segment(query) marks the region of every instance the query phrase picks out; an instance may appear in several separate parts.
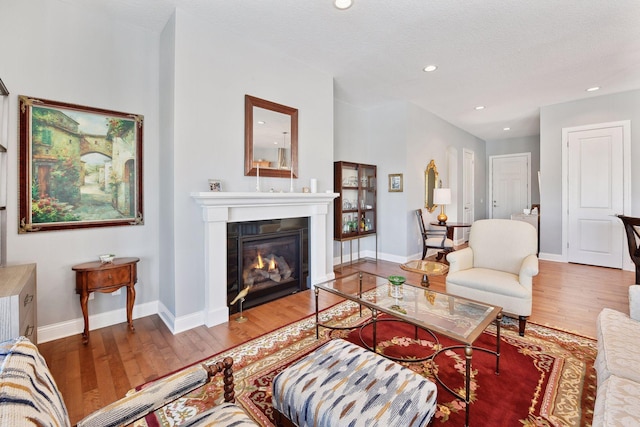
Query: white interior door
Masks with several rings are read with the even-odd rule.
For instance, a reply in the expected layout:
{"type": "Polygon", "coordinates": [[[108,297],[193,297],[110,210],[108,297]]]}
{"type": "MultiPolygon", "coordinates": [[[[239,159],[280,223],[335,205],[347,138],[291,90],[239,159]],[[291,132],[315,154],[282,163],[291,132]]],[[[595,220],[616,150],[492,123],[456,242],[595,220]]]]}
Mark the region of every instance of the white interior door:
{"type": "MultiPolygon", "coordinates": [[[[462,222],[469,224],[472,224],[475,218],[474,207],[474,152],[464,148],[463,153],[463,215],[462,222]]],[[[463,234],[463,238],[465,242],[469,240],[469,236],[470,228],[461,228],[463,234]]]]}
{"type": "Polygon", "coordinates": [[[623,172],[623,126],[615,126],[594,129],[571,131],[567,133],[568,155],[568,261],[578,263],[618,268],[622,268],[624,241],[623,228],[619,219],[614,216],[623,212],[624,201],[623,192],[624,187],[623,172]]]}
{"type": "Polygon", "coordinates": [[[522,153],[512,155],[490,156],[491,182],[491,217],[509,219],[513,213],[522,213],[522,209],[530,207],[530,153],[522,153]]]}

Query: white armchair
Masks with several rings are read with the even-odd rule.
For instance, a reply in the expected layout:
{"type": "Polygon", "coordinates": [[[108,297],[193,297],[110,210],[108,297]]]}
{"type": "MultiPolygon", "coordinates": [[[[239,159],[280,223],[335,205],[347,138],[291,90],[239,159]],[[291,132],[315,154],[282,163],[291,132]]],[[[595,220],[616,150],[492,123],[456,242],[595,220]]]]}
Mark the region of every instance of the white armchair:
{"type": "Polygon", "coordinates": [[[532,277],[538,274],[537,235],[535,228],[528,223],[503,219],[487,219],[474,222],[470,231],[468,247],[448,254],[449,270],[446,280],[446,292],[455,295],[502,307],[505,314],[519,317],[519,335],[524,336],[527,317],[531,315],[532,303],[532,277]]]}

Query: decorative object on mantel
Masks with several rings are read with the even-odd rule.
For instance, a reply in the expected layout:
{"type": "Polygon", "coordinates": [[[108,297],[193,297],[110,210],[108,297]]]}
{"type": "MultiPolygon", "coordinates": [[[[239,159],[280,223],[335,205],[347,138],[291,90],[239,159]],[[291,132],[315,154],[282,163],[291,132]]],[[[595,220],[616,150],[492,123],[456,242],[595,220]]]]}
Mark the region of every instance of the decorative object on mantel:
{"type": "Polygon", "coordinates": [[[441,206],[441,211],[437,218],[440,225],[445,225],[448,218],[445,213],[445,209],[444,205],[451,204],[451,190],[448,188],[435,188],[434,191],[433,201],[435,205],[441,206]]]}
{"type": "Polygon", "coordinates": [[[33,98],[20,95],[19,100],[19,221],[19,233],[95,227],[137,225],[143,225],[143,116],[139,115],[42,99],[33,98]],[[32,175],[39,176],[36,188],[32,175]]]}
{"type": "Polygon", "coordinates": [[[218,192],[222,191],[222,187],[221,180],[217,179],[210,179],[208,180],[209,184],[209,187],[210,191],[218,192]]]}

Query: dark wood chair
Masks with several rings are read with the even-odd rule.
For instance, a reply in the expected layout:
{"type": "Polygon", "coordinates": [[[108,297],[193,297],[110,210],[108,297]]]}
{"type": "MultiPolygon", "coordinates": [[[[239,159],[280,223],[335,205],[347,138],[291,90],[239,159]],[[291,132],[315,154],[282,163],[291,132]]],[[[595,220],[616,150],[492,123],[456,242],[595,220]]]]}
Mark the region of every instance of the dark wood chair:
{"type": "Polygon", "coordinates": [[[640,218],[617,215],[623,223],[626,232],[628,243],[628,248],[630,256],[636,267],[636,276],[635,283],[640,285],[640,218]]]}
{"type": "Polygon", "coordinates": [[[416,213],[423,241],[423,250],[422,259],[425,259],[428,249],[434,249],[439,250],[436,260],[439,260],[449,252],[454,250],[454,245],[452,240],[447,238],[447,232],[446,228],[438,229],[427,229],[425,226],[421,209],[417,209],[416,213]]]}

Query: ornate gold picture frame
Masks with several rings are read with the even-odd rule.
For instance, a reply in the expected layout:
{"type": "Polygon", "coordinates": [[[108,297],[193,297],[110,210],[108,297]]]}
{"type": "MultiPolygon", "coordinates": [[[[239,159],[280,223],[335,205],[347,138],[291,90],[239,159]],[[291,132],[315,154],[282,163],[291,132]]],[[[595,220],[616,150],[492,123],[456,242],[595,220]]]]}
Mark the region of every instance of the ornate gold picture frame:
{"type": "Polygon", "coordinates": [[[143,224],[143,115],[138,115],[23,96],[19,96],[19,233],[68,229],[143,224]]]}

